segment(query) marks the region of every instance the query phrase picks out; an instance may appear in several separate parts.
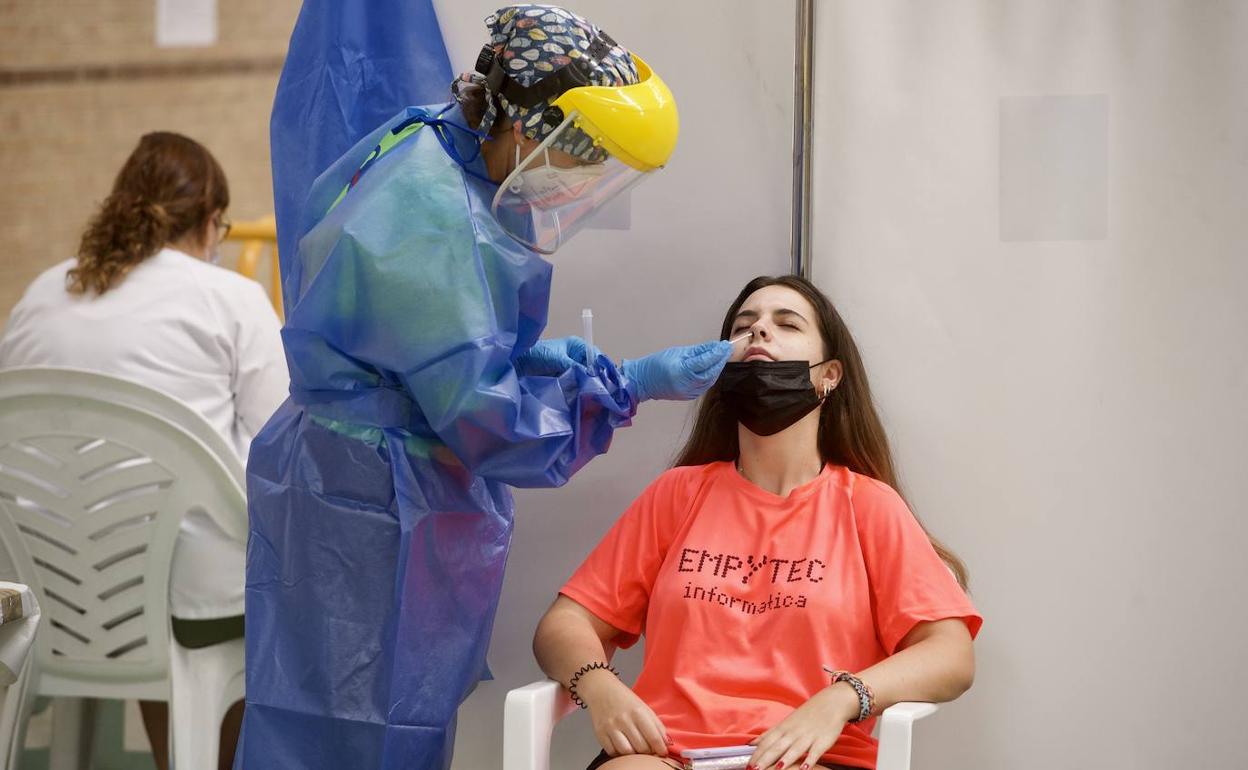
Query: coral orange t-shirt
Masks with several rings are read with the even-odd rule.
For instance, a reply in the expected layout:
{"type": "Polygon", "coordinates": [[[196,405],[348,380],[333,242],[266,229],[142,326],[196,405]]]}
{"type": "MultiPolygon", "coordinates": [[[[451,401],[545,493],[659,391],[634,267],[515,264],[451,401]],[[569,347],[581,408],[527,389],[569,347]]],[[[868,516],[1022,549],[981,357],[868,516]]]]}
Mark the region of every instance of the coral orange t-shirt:
{"type": "MultiPolygon", "coordinates": [[[[884,483],[830,464],[816,478],[782,498],[751,484],[728,462],[671,469],[652,483],[624,514],[560,592],[625,633],[618,641],[625,647],[646,636],[643,667],[633,690],[655,711],[678,750],[749,743],[829,684],[822,666],[858,672],[894,653],[900,640],[919,622],[960,617],[974,637],[983,621],[899,495],[884,483]]],[[[823,762],[874,768],[877,744],[870,735],[873,721],[848,725],[823,762]]]]}

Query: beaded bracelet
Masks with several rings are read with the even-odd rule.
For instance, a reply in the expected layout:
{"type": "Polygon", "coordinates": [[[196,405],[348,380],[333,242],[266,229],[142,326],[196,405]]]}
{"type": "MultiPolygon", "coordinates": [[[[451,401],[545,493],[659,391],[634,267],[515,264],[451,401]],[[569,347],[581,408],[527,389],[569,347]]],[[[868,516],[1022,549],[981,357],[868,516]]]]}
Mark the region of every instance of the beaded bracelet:
{"type": "Polygon", "coordinates": [[[856,718],[849,720],[851,724],[861,722],[871,717],[875,707],[875,697],[870,687],[859,678],[847,671],[837,670],[824,666],[823,670],[831,675],[831,685],[843,681],[849,684],[856,692],[859,702],[859,713],[856,718]]]}
{"type": "Polygon", "coordinates": [[[583,666],[572,675],[569,682],[568,689],[571,700],[582,709],[588,709],[587,705],[579,695],[577,691],[577,684],[579,679],[585,674],[593,670],[608,670],[619,678],[619,673],[615,668],[604,662],[593,662],[583,666]]]}

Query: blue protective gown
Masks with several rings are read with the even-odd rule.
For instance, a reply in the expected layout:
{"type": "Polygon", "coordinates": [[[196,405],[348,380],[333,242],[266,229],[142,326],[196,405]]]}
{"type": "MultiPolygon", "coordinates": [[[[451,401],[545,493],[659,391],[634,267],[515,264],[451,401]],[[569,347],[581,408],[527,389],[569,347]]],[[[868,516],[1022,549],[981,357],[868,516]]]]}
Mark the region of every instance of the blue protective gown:
{"type": "MultiPolygon", "coordinates": [[[[246,588],[247,708],[236,768],[429,769],[450,767],[456,709],[487,672],[485,658],[512,532],[513,505],[508,486],[556,487],[609,445],[615,428],[629,424],[636,401],[607,357],[598,356],[596,375],[577,365],[558,377],[520,376],[512,362],[538,339],[546,322],[552,266],[502,232],[489,210],[496,186],[465,173],[427,125],[373,163],[339,204],[331,206],[386,130],[418,112],[410,107],[360,142],[317,180],[308,198],[285,283],[289,313],[283,333],[292,378],[291,395],[253,442],[247,468],[250,521],[246,588]]],[[[452,131],[466,155],[475,140],[452,131]]],[[[445,116],[464,122],[456,107],[445,116]]]]}

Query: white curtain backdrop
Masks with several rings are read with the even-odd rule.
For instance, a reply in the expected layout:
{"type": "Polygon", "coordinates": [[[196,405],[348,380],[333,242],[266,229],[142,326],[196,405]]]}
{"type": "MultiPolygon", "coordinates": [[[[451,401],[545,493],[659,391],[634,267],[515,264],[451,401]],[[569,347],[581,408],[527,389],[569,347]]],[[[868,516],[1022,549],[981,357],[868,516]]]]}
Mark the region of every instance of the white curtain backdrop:
{"type": "Polygon", "coordinates": [[[1162,769],[1248,767],[1243,734],[1248,528],[1248,58],[1248,1],[822,0],[816,3],[813,230],[814,274],[857,334],[900,463],[905,491],[926,523],[969,562],[974,598],[985,616],[975,689],[917,730],[915,766],[924,770],[1092,768],[1162,769]]]}

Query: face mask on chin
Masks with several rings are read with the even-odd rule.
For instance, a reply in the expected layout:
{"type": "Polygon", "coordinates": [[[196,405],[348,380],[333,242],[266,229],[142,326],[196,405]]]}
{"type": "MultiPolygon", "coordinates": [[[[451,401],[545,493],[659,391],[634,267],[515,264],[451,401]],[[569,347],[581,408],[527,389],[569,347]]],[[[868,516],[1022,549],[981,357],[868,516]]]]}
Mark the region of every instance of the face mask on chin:
{"type": "Polygon", "coordinates": [[[810,378],[810,369],[833,359],[829,359],[810,366],[806,361],[765,361],[731,362],[726,365],[719,379],[719,387],[723,404],[738,422],[757,435],[762,436],[774,435],[798,422],[822,403],[810,378]]]}

